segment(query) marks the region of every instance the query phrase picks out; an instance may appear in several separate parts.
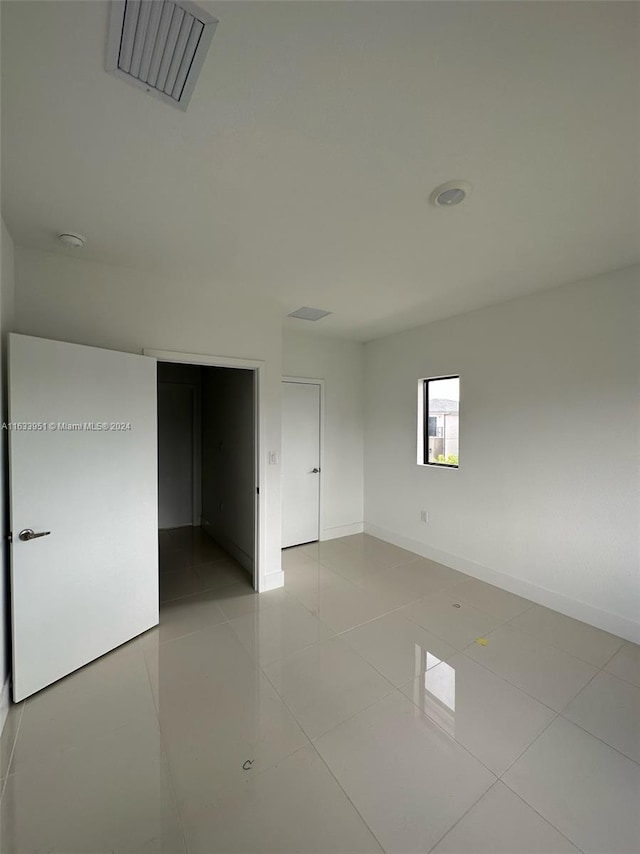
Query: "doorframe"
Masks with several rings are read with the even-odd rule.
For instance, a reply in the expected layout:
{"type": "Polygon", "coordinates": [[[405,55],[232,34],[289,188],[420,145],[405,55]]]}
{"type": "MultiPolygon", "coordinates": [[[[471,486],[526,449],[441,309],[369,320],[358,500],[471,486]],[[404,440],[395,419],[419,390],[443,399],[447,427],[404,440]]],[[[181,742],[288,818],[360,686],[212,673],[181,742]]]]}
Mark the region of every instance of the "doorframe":
{"type": "Polygon", "coordinates": [[[265,396],[265,362],[261,360],[253,360],[241,358],[143,348],[143,354],[154,358],[158,361],[190,364],[208,367],[238,368],[254,372],[254,435],[255,443],[254,464],[256,493],[255,498],[254,570],[253,587],[258,593],[268,589],[265,583],[265,570],[267,565],[266,552],[266,521],[265,517],[266,501],[265,491],[267,482],[266,469],[266,459],[262,451],[267,445],[266,437],[265,396]]]}
{"type": "Polygon", "coordinates": [[[320,387],[319,440],[320,475],[319,480],[319,508],[318,531],[318,541],[323,541],[324,523],[323,486],[323,476],[325,465],[325,380],[321,378],[303,377],[299,377],[287,375],[281,377],[281,382],[318,385],[320,387]]]}

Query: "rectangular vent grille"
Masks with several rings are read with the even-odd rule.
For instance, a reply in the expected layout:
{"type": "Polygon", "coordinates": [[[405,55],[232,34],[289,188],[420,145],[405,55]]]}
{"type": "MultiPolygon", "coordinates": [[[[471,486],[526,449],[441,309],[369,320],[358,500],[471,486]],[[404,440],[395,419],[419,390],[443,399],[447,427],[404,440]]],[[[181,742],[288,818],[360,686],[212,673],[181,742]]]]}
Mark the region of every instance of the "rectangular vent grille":
{"type": "Polygon", "coordinates": [[[332,313],[331,312],[306,306],[304,306],[292,312],[287,316],[291,317],[311,321],[316,321],[332,313]]]}
{"type": "Polygon", "coordinates": [[[107,70],[183,109],[187,107],[218,21],[195,4],[184,0],[112,0],[107,59],[107,70]]]}

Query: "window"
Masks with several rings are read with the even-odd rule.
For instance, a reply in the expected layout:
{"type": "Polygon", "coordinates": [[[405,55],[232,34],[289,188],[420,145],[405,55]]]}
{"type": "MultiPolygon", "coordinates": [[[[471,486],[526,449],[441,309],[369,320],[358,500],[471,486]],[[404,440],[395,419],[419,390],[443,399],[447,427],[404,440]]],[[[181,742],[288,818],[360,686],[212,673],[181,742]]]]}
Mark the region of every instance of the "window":
{"type": "Polygon", "coordinates": [[[421,379],[422,407],[421,419],[422,459],[417,460],[423,464],[453,468],[459,467],[459,422],[460,380],[458,376],[421,379]]]}

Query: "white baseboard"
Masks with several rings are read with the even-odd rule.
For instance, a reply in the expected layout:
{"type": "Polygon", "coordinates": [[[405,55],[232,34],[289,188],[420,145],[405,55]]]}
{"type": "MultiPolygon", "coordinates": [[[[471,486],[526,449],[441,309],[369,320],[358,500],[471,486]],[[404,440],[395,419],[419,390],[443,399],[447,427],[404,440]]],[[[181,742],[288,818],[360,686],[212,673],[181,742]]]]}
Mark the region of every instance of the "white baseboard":
{"type": "Polygon", "coordinates": [[[265,576],[262,588],[261,588],[260,592],[265,592],[283,587],[284,587],[284,580],[285,576],[283,571],[276,571],[265,576]]]}
{"type": "Polygon", "coordinates": [[[10,674],[8,674],[0,693],[0,736],[2,733],[4,725],[8,716],[11,701],[10,696],[10,674]]]}
{"type": "Polygon", "coordinates": [[[364,531],[364,522],[359,522],[323,529],[319,540],[325,541],[361,533],[364,531]]]}
{"type": "Polygon", "coordinates": [[[571,598],[563,594],[489,568],[459,556],[433,548],[427,545],[371,524],[365,523],[364,528],[366,533],[462,572],[512,593],[613,634],[626,639],[636,644],[640,644],[640,624],[628,618],[571,598]]]}
{"type": "Polygon", "coordinates": [[[201,527],[214,541],[228,552],[253,578],[254,572],[253,558],[223,534],[213,529],[208,523],[203,521],[201,527]]]}

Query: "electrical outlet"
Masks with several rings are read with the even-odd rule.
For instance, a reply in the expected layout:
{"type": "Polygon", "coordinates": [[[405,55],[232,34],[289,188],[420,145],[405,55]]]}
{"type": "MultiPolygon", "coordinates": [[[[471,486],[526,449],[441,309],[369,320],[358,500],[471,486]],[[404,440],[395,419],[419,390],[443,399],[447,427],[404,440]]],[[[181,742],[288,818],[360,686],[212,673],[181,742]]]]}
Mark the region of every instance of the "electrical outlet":
{"type": "Polygon", "coordinates": [[[420,516],[421,520],[421,522],[426,523],[428,523],[428,514],[426,510],[421,510],[420,516]]]}

